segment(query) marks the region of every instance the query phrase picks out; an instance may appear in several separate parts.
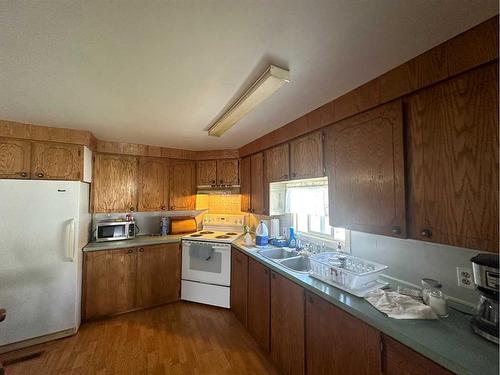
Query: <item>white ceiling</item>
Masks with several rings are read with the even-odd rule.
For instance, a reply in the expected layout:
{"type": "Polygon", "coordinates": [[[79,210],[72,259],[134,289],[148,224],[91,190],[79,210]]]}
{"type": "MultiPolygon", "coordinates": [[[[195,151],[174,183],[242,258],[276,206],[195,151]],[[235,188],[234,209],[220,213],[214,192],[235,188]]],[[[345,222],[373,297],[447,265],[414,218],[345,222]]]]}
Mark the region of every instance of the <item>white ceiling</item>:
{"type": "Polygon", "coordinates": [[[379,0],[375,1],[339,0],[320,1],[316,0],[204,0],[152,1],[0,0],[0,119],[55,126],[90,130],[100,139],[148,144],[197,150],[239,147],[333,99],[436,45],[498,13],[498,0],[379,0]],[[205,130],[218,116],[270,63],[290,69],[291,81],[219,139],[207,136],[205,130]]]}

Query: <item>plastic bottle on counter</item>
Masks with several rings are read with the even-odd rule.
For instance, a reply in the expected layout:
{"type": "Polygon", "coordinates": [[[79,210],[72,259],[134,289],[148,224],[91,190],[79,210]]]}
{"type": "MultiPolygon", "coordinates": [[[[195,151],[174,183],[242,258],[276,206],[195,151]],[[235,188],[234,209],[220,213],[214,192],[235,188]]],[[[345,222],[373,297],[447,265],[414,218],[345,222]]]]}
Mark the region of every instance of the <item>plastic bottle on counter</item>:
{"type": "Polygon", "coordinates": [[[289,230],[289,247],[292,248],[296,248],[297,246],[297,237],[296,239],[295,231],[293,227],[290,227],[289,230]]]}
{"type": "Polygon", "coordinates": [[[253,245],[253,241],[252,237],[250,233],[250,229],[249,226],[245,225],[244,228],[245,235],[244,236],[244,243],[246,246],[250,246],[253,245]]]}
{"type": "Polygon", "coordinates": [[[260,221],[259,225],[257,226],[256,233],[256,246],[259,247],[264,247],[268,245],[269,239],[269,234],[268,229],[266,225],[263,221],[260,221]]]}

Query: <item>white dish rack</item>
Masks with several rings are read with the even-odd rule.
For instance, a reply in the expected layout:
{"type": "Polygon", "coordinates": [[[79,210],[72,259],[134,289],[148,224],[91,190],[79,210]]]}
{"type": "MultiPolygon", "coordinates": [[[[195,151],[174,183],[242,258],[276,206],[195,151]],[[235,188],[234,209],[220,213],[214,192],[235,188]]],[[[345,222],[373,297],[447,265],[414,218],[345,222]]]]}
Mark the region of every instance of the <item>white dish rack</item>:
{"type": "Polygon", "coordinates": [[[315,254],[310,257],[311,270],[309,272],[311,276],[331,285],[352,293],[358,296],[363,296],[370,291],[384,287],[388,284],[377,281],[382,271],[389,267],[375,262],[337,252],[325,252],[323,253],[315,254]]]}

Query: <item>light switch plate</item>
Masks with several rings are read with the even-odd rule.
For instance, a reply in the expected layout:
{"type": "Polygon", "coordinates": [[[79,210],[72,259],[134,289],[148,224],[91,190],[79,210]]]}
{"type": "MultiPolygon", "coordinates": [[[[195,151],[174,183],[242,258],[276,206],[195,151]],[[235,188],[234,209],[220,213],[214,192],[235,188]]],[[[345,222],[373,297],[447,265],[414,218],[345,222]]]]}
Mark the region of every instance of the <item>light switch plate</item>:
{"type": "Polygon", "coordinates": [[[471,269],[464,267],[457,267],[457,282],[458,286],[469,289],[475,289],[475,286],[473,280],[472,269],[471,269]]]}

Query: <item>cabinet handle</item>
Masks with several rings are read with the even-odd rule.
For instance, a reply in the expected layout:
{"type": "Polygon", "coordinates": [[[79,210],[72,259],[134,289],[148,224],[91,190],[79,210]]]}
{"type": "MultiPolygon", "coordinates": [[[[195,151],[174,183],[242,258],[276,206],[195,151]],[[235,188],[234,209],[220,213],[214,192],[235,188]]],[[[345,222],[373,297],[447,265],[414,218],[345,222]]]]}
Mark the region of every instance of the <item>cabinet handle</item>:
{"type": "Polygon", "coordinates": [[[139,252],[144,252],[144,248],[140,247],[142,248],[139,248],[139,252]]]}
{"type": "Polygon", "coordinates": [[[212,184],[216,185],[214,184],[216,184],[216,180],[212,180],[212,184]]]}
{"type": "Polygon", "coordinates": [[[401,234],[401,228],[398,226],[393,226],[391,230],[392,233],[395,234],[401,234]]]}
{"type": "Polygon", "coordinates": [[[423,229],[421,232],[421,236],[429,238],[432,236],[432,231],[429,229],[423,229]]]}
{"type": "Polygon", "coordinates": [[[269,270],[265,269],[264,270],[265,275],[268,275],[268,271],[269,270]]]}
{"type": "Polygon", "coordinates": [[[164,204],[162,207],[161,205],[161,210],[166,210],[166,206],[164,204]]]}
{"type": "Polygon", "coordinates": [[[23,177],[27,177],[28,173],[27,175],[27,172],[23,172],[25,171],[21,172],[20,171],[20,176],[23,177]]]}
{"type": "Polygon", "coordinates": [[[41,178],[44,177],[44,173],[40,172],[37,174],[37,177],[41,178]]]}
{"type": "Polygon", "coordinates": [[[126,252],[130,253],[128,254],[133,253],[133,249],[128,249],[128,251],[126,252]]]}
{"type": "Polygon", "coordinates": [[[175,208],[176,207],[172,205],[170,208],[172,209],[170,210],[174,210],[175,208]]]}
{"type": "Polygon", "coordinates": [[[135,207],[130,207],[130,211],[134,211],[135,207]]]}
{"type": "Polygon", "coordinates": [[[283,179],[288,179],[288,174],[285,174],[283,177],[283,179]]]}

